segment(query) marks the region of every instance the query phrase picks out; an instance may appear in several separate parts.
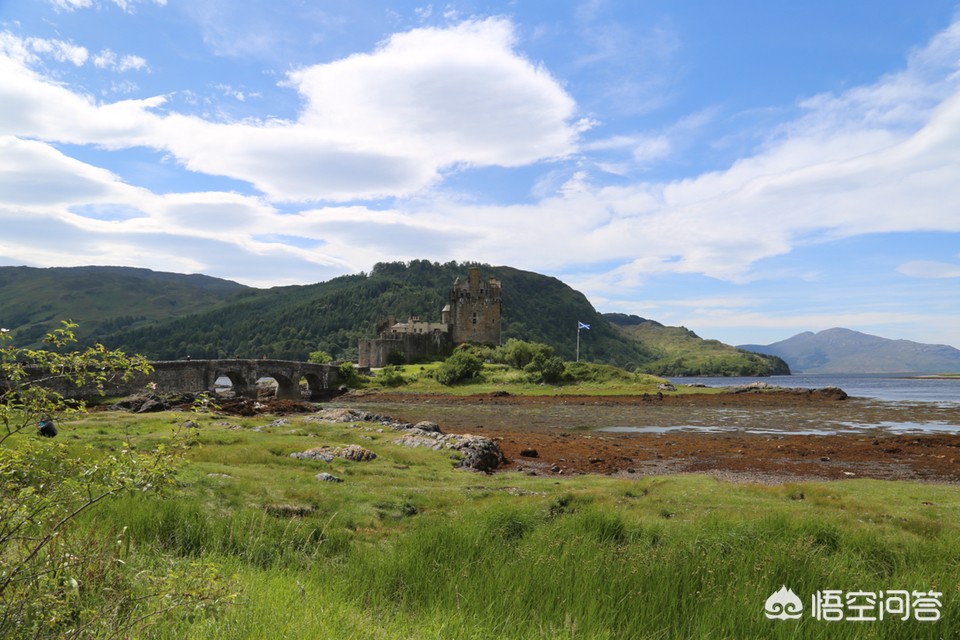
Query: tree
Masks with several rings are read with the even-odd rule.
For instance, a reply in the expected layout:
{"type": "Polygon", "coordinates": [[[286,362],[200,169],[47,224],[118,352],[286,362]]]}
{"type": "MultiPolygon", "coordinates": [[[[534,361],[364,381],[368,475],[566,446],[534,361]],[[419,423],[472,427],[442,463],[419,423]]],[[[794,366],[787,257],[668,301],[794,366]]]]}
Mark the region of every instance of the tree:
{"type": "Polygon", "coordinates": [[[330,363],[333,359],[331,355],[325,351],[319,350],[308,353],[307,362],[318,364],[325,364],[330,363]]]}
{"type": "Polygon", "coordinates": [[[66,638],[126,636],[167,610],[188,604],[202,608],[217,601],[211,576],[180,575],[176,581],[147,570],[136,571],[120,559],[123,533],[94,531],[78,526],[78,516],[105,500],[125,492],[155,491],[172,484],[178,450],[175,442],[142,453],[126,442],[120,450],[104,453],[36,435],[34,429],[40,420],[57,420],[68,413],[84,411],[83,403],[68,399],[55,389],[73,386],[101,392],[108,382],[150,372],[147,360],[95,345],[82,351],[70,351],[75,324],[66,322],[44,339],[49,348],[34,350],[15,347],[7,330],[0,330],[0,561],[0,638],[66,638]]]}

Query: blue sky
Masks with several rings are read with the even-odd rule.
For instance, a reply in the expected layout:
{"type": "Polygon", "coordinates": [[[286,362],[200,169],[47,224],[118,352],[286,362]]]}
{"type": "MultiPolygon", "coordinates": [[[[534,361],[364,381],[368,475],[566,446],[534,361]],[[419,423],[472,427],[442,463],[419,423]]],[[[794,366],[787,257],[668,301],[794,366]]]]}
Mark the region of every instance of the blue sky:
{"type": "Polygon", "coordinates": [[[732,344],[775,342],[802,331],[842,326],[881,336],[960,346],[960,7],[954,1],[625,1],[405,2],[244,0],[0,0],[0,264],[40,266],[120,265],[217,276],[260,287],[318,282],[387,260],[480,261],[552,274],[585,293],[600,311],[634,313],[732,344]]]}

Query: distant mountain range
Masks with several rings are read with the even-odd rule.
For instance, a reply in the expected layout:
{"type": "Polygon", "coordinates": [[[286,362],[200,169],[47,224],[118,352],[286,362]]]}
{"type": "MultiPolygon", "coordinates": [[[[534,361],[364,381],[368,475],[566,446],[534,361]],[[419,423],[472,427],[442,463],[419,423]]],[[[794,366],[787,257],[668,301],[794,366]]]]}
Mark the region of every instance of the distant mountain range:
{"type": "MultiPolygon", "coordinates": [[[[358,337],[373,337],[377,323],[389,314],[438,320],[453,279],[464,276],[472,263],[439,263],[417,260],[406,263],[378,263],[370,273],[344,276],[317,284],[258,289],[203,275],[186,275],[120,267],[49,268],[0,267],[0,326],[11,330],[18,346],[40,346],[40,338],[66,318],[79,323],[78,335],[83,345],[95,342],[158,359],[231,357],[305,359],[311,351],[322,350],[343,361],[356,358],[358,337]]],[[[765,375],[789,372],[783,362],[775,358],[748,354],[713,340],[703,340],[689,330],[621,314],[599,314],[582,294],[555,278],[504,266],[479,265],[484,275],[496,276],[503,284],[503,341],[512,338],[549,344],[566,360],[574,359],[577,322],[589,323],[591,330],[581,332],[580,358],[661,375],[765,375]]]]}
{"type": "Polygon", "coordinates": [[[833,328],[816,333],[804,332],[782,341],[767,345],[739,345],[740,349],[758,353],[778,356],[787,362],[794,373],[945,373],[960,372],[960,350],[946,345],[925,344],[904,340],[893,340],[842,328],[833,328]]]}

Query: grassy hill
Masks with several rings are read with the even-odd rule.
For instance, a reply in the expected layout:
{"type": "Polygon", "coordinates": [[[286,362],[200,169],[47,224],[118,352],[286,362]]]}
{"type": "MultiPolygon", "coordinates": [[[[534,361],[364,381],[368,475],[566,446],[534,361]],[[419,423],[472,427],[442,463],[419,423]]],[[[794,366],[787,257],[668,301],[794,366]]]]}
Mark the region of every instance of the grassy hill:
{"type": "MultiPolygon", "coordinates": [[[[358,338],[375,336],[375,325],[390,313],[401,319],[412,316],[437,322],[454,279],[465,276],[471,263],[439,263],[419,260],[406,263],[379,263],[370,273],[345,276],[310,285],[257,289],[206,276],[163,273],[142,269],[103,267],[37,269],[25,267],[0,267],[0,326],[14,330],[18,344],[31,345],[65,318],[78,322],[80,343],[99,342],[154,359],[256,357],[305,359],[311,351],[322,350],[341,360],[356,359],[358,338]]],[[[763,375],[787,371],[769,358],[745,354],[715,341],[700,340],[694,333],[621,314],[600,315],[584,295],[555,278],[504,266],[479,265],[484,276],[496,276],[503,284],[503,341],[513,338],[549,344],[565,360],[574,360],[578,321],[592,325],[580,335],[580,359],[663,375],[763,375]]]]}
{"type": "Polygon", "coordinates": [[[199,274],[187,275],[123,267],[90,266],[86,267],[60,268],[0,267],[0,326],[12,330],[19,344],[36,346],[45,333],[59,326],[61,320],[70,319],[80,324],[77,336],[86,342],[124,328],[133,327],[205,310],[232,294],[248,288],[240,284],[199,274]]]}
{"type": "Polygon", "coordinates": [[[713,340],[704,340],[685,327],[669,327],[657,322],[630,315],[620,314],[604,314],[622,336],[638,341],[655,354],[656,359],[644,364],[643,371],[657,375],[681,376],[741,375],[745,376],[790,375],[790,369],[786,362],[776,356],[756,354],[713,340]]]}
{"type": "MultiPolygon", "coordinates": [[[[414,316],[437,321],[453,280],[466,275],[468,264],[415,261],[408,263],[378,263],[370,273],[340,277],[320,284],[245,291],[204,312],[121,331],[110,336],[110,343],[155,358],[261,357],[304,358],[311,351],[321,349],[340,359],[352,359],[356,354],[357,339],[374,336],[376,323],[391,313],[400,318],[414,316]]],[[[592,306],[584,296],[555,278],[507,267],[480,265],[483,275],[499,277],[503,285],[503,340],[513,338],[550,344],[562,358],[574,359],[577,321],[591,323],[594,329],[581,335],[581,358],[632,368],[652,360],[654,355],[642,345],[620,335],[592,306]]]]}

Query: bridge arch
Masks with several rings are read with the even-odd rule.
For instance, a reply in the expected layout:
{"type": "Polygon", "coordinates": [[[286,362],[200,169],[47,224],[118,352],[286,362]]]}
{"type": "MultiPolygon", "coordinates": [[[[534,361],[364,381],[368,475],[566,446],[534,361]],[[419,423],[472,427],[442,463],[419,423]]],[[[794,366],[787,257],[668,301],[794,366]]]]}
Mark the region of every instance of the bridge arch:
{"type": "MultiPolygon", "coordinates": [[[[245,375],[240,370],[234,369],[217,369],[213,377],[214,384],[219,379],[223,377],[228,378],[231,383],[233,392],[236,397],[241,397],[248,396],[252,393],[255,394],[255,387],[252,389],[245,375]]],[[[211,392],[216,391],[212,387],[211,392]]]]}
{"type": "Polygon", "coordinates": [[[277,383],[276,394],[277,399],[297,400],[301,399],[299,380],[300,376],[295,373],[293,374],[285,373],[271,369],[260,370],[260,377],[271,378],[277,383]]]}

